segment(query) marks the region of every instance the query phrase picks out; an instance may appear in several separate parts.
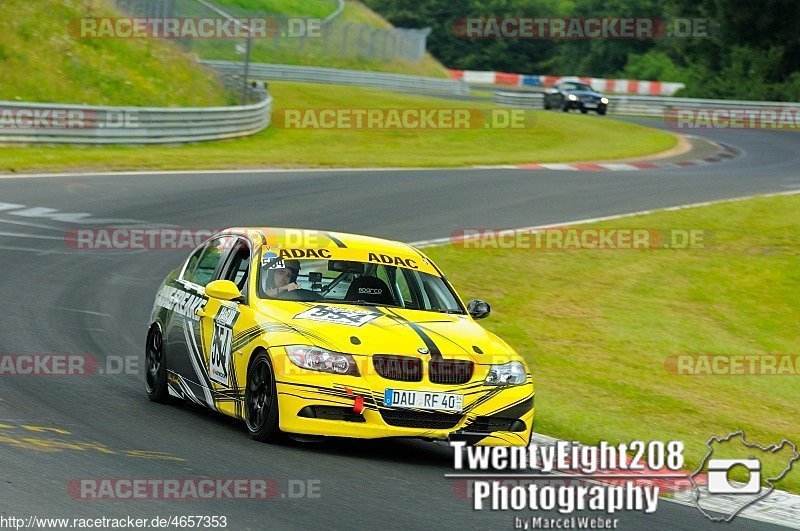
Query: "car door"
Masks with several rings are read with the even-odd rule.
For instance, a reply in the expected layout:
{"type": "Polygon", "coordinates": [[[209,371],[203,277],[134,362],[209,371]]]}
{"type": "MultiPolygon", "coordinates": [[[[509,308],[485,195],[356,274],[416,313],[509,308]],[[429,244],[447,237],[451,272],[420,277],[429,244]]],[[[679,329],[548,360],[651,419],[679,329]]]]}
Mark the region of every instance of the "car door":
{"type": "Polygon", "coordinates": [[[231,243],[231,247],[222,262],[215,275],[215,280],[229,280],[235,283],[243,295],[243,301],[224,301],[209,296],[208,301],[200,316],[201,346],[204,368],[208,377],[208,383],[214,404],[214,408],[224,413],[241,418],[244,414],[243,406],[244,382],[240,380],[240,372],[236,370],[237,362],[242,362],[243,348],[247,339],[257,337],[248,333],[258,328],[253,312],[249,307],[248,283],[252,261],[251,245],[245,238],[239,237],[231,243]]]}
{"type": "Polygon", "coordinates": [[[168,303],[173,311],[166,325],[165,344],[170,381],[173,388],[177,388],[180,395],[187,400],[214,408],[214,403],[208,373],[204,363],[202,334],[201,317],[198,313],[205,312],[209,302],[205,292],[205,286],[216,278],[228,251],[237,240],[235,236],[226,235],[213,238],[202,245],[192,253],[178,277],[169,283],[169,299],[168,303]]]}

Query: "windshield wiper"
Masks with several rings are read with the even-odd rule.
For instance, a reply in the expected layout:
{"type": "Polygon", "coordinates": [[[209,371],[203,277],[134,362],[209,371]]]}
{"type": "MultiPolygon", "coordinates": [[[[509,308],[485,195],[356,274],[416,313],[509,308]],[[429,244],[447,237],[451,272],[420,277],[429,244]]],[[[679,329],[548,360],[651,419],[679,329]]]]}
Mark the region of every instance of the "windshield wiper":
{"type": "Polygon", "coordinates": [[[356,301],[336,300],[323,299],[314,302],[323,302],[329,304],[344,304],[360,306],[375,307],[383,307],[419,311],[447,314],[460,315],[465,315],[465,312],[458,310],[442,310],[407,307],[391,304],[387,304],[369,303],[365,301],[356,301]]]}
{"type": "Polygon", "coordinates": [[[361,306],[375,307],[379,307],[399,308],[403,308],[402,306],[391,304],[387,304],[369,303],[365,301],[337,301],[337,303],[343,304],[347,304],[361,306]]]}

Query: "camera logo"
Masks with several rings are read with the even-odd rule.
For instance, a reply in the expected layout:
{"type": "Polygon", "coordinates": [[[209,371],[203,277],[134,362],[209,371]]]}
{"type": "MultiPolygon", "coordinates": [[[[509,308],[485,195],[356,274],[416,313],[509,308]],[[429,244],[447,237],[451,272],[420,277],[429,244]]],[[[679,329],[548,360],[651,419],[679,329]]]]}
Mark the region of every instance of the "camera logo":
{"type": "Polygon", "coordinates": [[[758,494],[761,488],[761,464],[759,460],[755,459],[711,459],[708,463],[708,483],[707,487],[710,494],[758,494]],[[749,481],[745,484],[739,484],[733,483],[729,476],[731,471],[738,467],[743,467],[750,472],[750,476],[749,481]]]}
{"type": "Polygon", "coordinates": [[[695,506],[708,518],[715,522],[729,522],[745,509],[765,499],[776,489],[776,484],[786,476],[800,457],[797,446],[784,438],[780,443],[764,446],[747,441],[743,431],[739,430],[724,437],[713,436],[705,443],[708,451],[697,470],[689,478],[692,484],[692,495],[695,506]],[[707,484],[703,485],[703,474],[707,479],[707,484]]]}

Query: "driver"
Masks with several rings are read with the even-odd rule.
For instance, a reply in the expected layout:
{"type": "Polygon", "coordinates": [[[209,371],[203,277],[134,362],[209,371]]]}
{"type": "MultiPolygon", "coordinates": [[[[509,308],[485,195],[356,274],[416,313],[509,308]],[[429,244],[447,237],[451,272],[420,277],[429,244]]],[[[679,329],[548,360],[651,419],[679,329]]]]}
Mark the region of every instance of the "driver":
{"type": "Polygon", "coordinates": [[[299,272],[301,268],[299,260],[284,260],[283,267],[269,269],[266,277],[265,288],[265,294],[270,297],[275,297],[282,293],[296,290],[301,288],[296,282],[299,272]]]}

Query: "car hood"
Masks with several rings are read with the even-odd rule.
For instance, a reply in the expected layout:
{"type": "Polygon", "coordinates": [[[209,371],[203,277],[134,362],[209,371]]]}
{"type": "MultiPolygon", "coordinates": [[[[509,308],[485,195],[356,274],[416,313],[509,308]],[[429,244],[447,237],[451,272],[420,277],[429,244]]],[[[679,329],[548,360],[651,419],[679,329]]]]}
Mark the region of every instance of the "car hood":
{"type": "Polygon", "coordinates": [[[281,301],[261,301],[258,319],[262,329],[267,332],[269,346],[282,346],[296,344],[310,344],[330,350],[358,355],[388,354],[420,356],[429,354],[434,357],[469,359],[479,364],[504,363],[519,357],[508,344],[482,327],[469,316],[393,308],[309,302],[281,301]]]}
{"type": "Polygon", "coordinates": [[[592,96],[597,98],[601,98],[602,94],[594,91],[578,90],[568,90],[570,91],[565,91],[569,94],[573,94],[579,97],[584,96],[592,96]]]}

